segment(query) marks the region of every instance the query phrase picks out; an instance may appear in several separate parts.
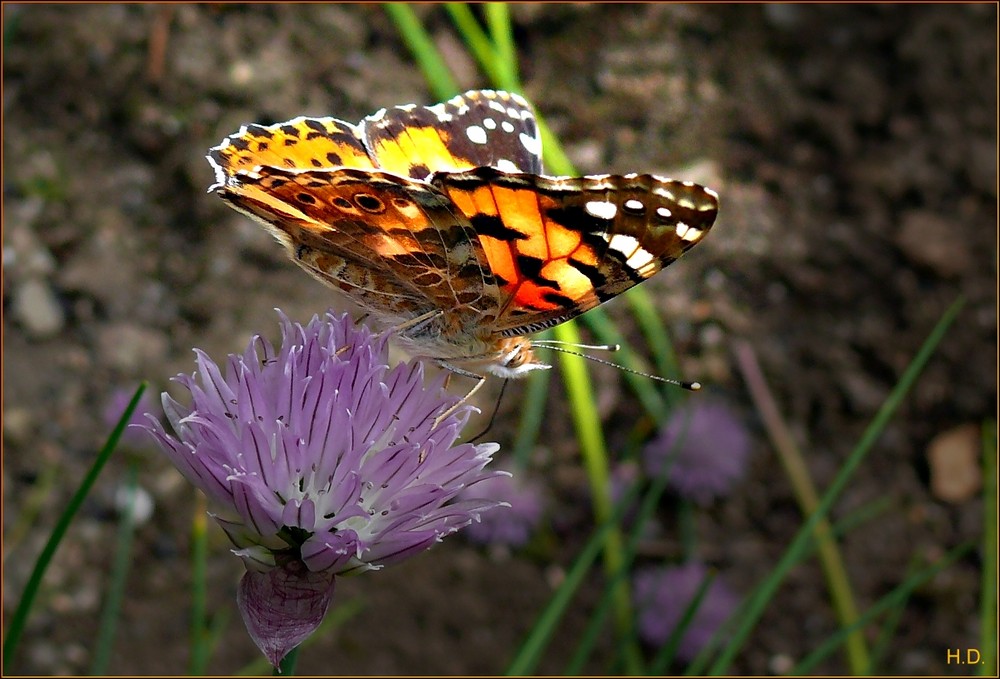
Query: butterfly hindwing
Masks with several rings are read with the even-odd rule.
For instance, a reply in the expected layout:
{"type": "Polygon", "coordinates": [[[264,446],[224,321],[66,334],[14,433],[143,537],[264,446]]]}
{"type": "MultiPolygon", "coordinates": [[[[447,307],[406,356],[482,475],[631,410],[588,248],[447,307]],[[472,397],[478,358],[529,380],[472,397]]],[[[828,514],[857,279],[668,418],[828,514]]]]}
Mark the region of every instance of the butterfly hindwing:
{"type": "Polygon", "coordinates": [[[489,90],[480,90],[463,94],[433,106],[401,106],[383,110],[365,119],[360,126],[365,144],[380,168],[420,180],[426,179],[431,172],[456,171],[491,166],[507,172],[540,173],[542,168],[540,136],[530,105],[519,95],[489,90]]]}
{"type": "MultiPolygon", "coordinates": [[[[407,298],[428,309],[484,306],[483,295],[497,294],[495,283],[470,223],[445,196],[428,183],[413,181],[388,172],[346,169],[326,170],[286,170],[281,168],[265,167],[238,175],[238,190],[223,193],[225,199],[269,225],[301,266],[304,252],[342,259],[347,263],[336,278],[356,287],[368,272],[407,290],[407,298]]],[[[392,317],[397,298],[375,312],[392,317]]],[[[329,284],[329,276],[309,271],[329,284]]]]}
{"type": "Polygon", "coordinates": [[[360,129],[350,123],[330,117],[322,118],[299,117],[289,121],[268,126],[252,124],[243,126],[240,130],[209,151],[208,159],[216,171],[216,188],[241,171],[250,171],[259,166],[267,166],[288,169],[311,169],[337,167],[346,167],[360,169],[376,169],[375,165],[361,139],[360,129]]]}

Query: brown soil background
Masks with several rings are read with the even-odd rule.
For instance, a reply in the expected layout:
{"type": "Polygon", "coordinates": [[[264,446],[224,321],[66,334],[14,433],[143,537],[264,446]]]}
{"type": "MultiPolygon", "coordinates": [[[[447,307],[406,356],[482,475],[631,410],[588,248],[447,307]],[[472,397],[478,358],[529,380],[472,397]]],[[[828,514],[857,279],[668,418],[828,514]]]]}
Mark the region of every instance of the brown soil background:
{"type": "MultiPolygon", "coordinates": [[[[703,182],[721,193],[722,215],[709,239],[647,286],[670,321],[686,377],[701,379],[755,417],[730,351],[735,338],[751,342],[820,488],[827,485],[940,315],[961,293],[968,305],[836,507],[835,519],[882,499],[882,512],[851,531],[840,543],[859,603],[865,609],[903,580],[912,563],[933,560],[965,541],[981,541],[983,506],[976,495],[948,503],[932,495],[926,453],[933,438],[996,413],[997,6],[818,6],[530,5],[512,7],[526,93],[557,132],[581,172],[657,172],[703,182]]],[[[302,321],[338,301],[292,265],[264,231],[204,192],[212,179],[204,152],[245,122],[273,122],[304,114],[358,119],[385,105],[434,101],[386,15],[375,5],[3,6],[4,614],[9,617],[46,535],[109,431],[101,413],[112,391],[148,378],[158,393],[174,373],[193,371],[192,346],[219,358],[243,348],[253,332],[276,333],[275,306],[302,321]]],[[[555,501],[547,549],[499,558],[454,538],[402,566],[338,583],[338,603],[360,602],[362,611],[300,656],[301,673],[477,674],[501,672],[591,529],[583,478],[561,389],[554,379],[536,464],[555,501]]],[[[111,673],[182,673],[187,668],[188,542],[193,493],[154,451],[142,451],[139,481],[156,502],[152,519],[140,527],[111,673]]],[[[115,531],[114,491],[123,482],[126,454],[113,459],[51,566],[13,671],[36,674],[85,673],[110,569],[115,531]]],[[[752,472],[731,496],[697,515],[698,552],[736,591],[747,592],[772,567],[802,519],[780,465],[757,422],[752,472]]],[[[913,594],[878,670],[890,674],[966,673],[946,664],[946,649],[976,647],[981,561],[974,552],[913,594]]],[[[767,675],[816,648],[836,628],[820,568],[811,561],[792,571],[732,670],[767,675]]],[[[257,656],[236,614],[233,592],[242,567],[213,527],[210,610],[230,618],[210,670],[229,674],[257,656]]],[[[620,446],[644,417],[617,372],[599,370],[596,382],[608,440],[620,446]]],[[[462,50],[442,8],[422,5],[421,12],[465,88],[487,86],[462,50]]],[[[601,587],[596,575],[561,629],[541,672],[561,673],[601,587]]],[[[510,445],[523,384],[511,385],[490,438],[510,445]]],[[[669,505],[664,506],[662,535],[648,553],[676,559],[680,548],[669,505]]],[[[605,307],[642,347],[621,300],[605,307]]],[[[847,671],[839,653],[819,667],[825,673],[847,671]]],[[[608,643],[587,671],[607,672],[608,643]]],[[[479,401],[488,411],[496,392],[479,401]]]]}

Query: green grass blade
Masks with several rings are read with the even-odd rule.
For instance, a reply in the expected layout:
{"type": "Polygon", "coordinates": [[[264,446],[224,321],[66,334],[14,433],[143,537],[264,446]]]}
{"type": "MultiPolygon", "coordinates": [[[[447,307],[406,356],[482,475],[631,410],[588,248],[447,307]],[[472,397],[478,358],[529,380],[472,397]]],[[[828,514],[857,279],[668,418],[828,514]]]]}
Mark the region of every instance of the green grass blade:
{"type": "Polygon", "coordinates": [[[535,669],[576,592],[583,584],[591,568],[605,547],[605,543],[611,535],[617,534],[617,528],[628,507],[635,497],[635,492],[631,492],[619,505],[610,520],[598,525],[594,533],[578,554],[559,587],[543,611],[505,672],[505,676],[522,676],[532,674],[535,669]]]}
{"type": "Polygon", "coordinates": [[[36,562],[14,614],[11,619],[3,647],[3,670],[5,674],[9,673],[13,659],[17,650],[27,619],[45,573],[62,539],[114,450],[146,387],[146,383],[142,382],[139,386],[118,422],[80,485],[66,506],[36,562]]]}
{"type": "Polygon", "coordinates": [[[208,548],[207,525],[207,499],[201,492],[196,492],[192,520],[191,543],[192,574],[191,593],[192,604],[191,619],[191,654],[189,675],[198,676],[205,674],[210,654],[211,631],[208,624],[207,615],[207,562],[208,548]]]}
{"type": "Polygon", "coordinates": [[[528,376],[526,391],[521,403],[521,414],[515,439],[512,445],[512,456],[519,468],[524,469],[528,467],[533,449],[538,439],[545,416],[551,374],[550,370],[535,370],[528,376]]]}
{"type": "MultiPolygon", "coordinates": [[[[864,670],[863,675],[873,675],[892,647],[893,641],[910,599],[911,590],[892,607],[888,610],[880,629],[878,636],[873,645],[868,667],[864,670]]],[[[919,565],[914,562],[907,570],[907,577],[903,580],[906,582],[913,578],[919,565]]]]}
{"type": "MultiPolygon", "coordinates": [[[[605,522],[610,514],[610,497],[608,493],[608,456],[589,377],[582,358],[560,353],[560,364],[569,397],[571,411],[595,504],[595,517],[598,524],[605,522]]],[[[632,612],[628,583],[623,580],[616,590],[616,625],[625,647],[626,671],[634,675],[641,664],[641,652],[634,640],[627,636],[631,626],[632,612]]],[[[555,174],[575,175],[575,169],[542,117],[538,115],[537,120],[545,151],[546,166],[555,174]]],[[[610,577],[619,570],[624,562],[621,537],[615,532],[608,538],[605,550],[605,571],[610,577]]],[[[552,328],[557,341],[576,343],[581,341],[577,324],[571,321],[552,328]]]]}
{"type": "Polygon", "coordinates": [[[780,584],[806,545],[820,520],[827,516],[833,504],[840,495],[849,480],[887,425],[938,346],[964,304],[964,298],[959,298],[945,312],[882,406],[828,489],[816,510],[800,529],[778,564],[749,602],[746,613],[741,619],[730,641],[710,669],[710,674],[724,674],[741,648],[780,584]]]}
{"type": "Polygon", "coordinates": [[[913,575],[884,596],[860,616],[854,625],[840,629],[793,668],[789,674],[793,676],[800,676],[812,672],[815,666],[837,650],[845,641],[847,637],[863,627],[873,622],[878,616],[891,611],[903,605],[915,589],[929,580],[962,557],[972,551],[973,545],[967,544],[953,550],[938,562],[913,575]]]}
{"type": "Polygon", "coordinates": [[[518,73],[517,62],[517,53],[514,41],[508,3],[496,2],[483,4],[487,26],[495,48],[496,58],[495,66],[500,75],[495,82],[500,88],[517,91],[521,89],[518,73]]]}
{"type": "MultiPolygon", "coordinates": [[[[747,604],[756,596],[756,590],[748,595],[736,608],[732,615],[712,636],[703,648],[685,669],[684,676],[700,676],[706,674],[706,668],[721,641],[729,636],[729,631],[734,628],[747,604]]],[[[884,497],[849,512],[832,526],[832,535],[838,539],[850,533],[859,526],[872,520],[894,506],[890,498],[884,497]]],[[[793,567],[805,562],[814,556],[818,548],[815,540],[811,535],[793,567]]],[[[760,583],[758,589],[766,583],[760,583]]]]}
{"type": "Polygon", "coordinates": [[[413,55],[435,95],[442,99],[449,98],[458,92],[458,86],[450,70],[437,50],[429,34],[425,31],[418,18],[409,5],[402,3],[384,3],[383,8],[396,25],[397,29],[413,55]]]}
{"type": "MultiPolygon", "coordinates": [[[[803,515],[807,518],[814,513],[819,504],[819,496],[810,476],[806,463],[771,393],[750,344],[741,342],[736,347],[737,359],[747,387],[766,428],[769,437],[790,482],[803,515]]],[[[859,617],[849,578],[828,521],[824,518],[816,522],[814,530],[822,569],[826,578],[833,606],[842,627],[852,627],[859,617]]],[[[869,651],[860,629],[848,637],[846,647],[847,659],[853,675],[864,674],[871,663],[869,651]]]]}
{"type": "MultiPolygon", "coordinates": [[[[648,368],[628,346],[623,335],[603,310],[598,308],[590,311],[582,318],[584,323],[601,343],[618,345],[622,348],[615,355],[615,361],[628,369],[640,372],[649,372],[648,368]]],[[[662,422],[668,412],[668,403],[654,385],[654,382],[647,377],[623,370],[624,378],[635,393],[643,408],[654,422],[662,422]]]]}
{"type": "MultiPolygon", "coordinates": [[[[652,519],[659,505],[666,488],[669,477],[668,471],[670,463],[668,459],[667,469],[654,478],[642,498],[642,502],[635,513],[634,522],[624,551],[623,568],[606,588],[590,621],[584,635],[564,673],[566,675],[575,675],[581,672],[595,645],[595,635],[601,630],[614,602],[614,583],[617,579],[631,575],[637,551],[646,534],[644,529],[652,519]]],[[[637,494],[642,482],[636,482],[615,506],[615,517],[624,516],[632,505],[633,499],[637,494]]],[[[651,673],[641,668],[640,674],[651,673]]],[[[630,629],[634,634],[634,624],[630,629]]]]}
{"type": "Polygon", "coordinates": [[[505,77],[497,66],[498,58],[494,45],[489,38],[466,3],[447,3],[445,7],[468,49],[492,82],[499,82],[505,77]]]}
{"type": "Polygon", "coordinates": [[[982,435],[984,485],[983,489],[984,525],[982,552],[983,568],[980,601],[980,641],[981,663],[978,668],[980,676],[997,676],[997,559],[998,555],[997,494],[997,430],[995,420],[984,423],[982,435]]]}
{"type": "Polygon", "coordinates": [[[619,574],[604,590],[594,610],[589,615],[587,624],[572,657],[562,673],[563,676],[576,676],[582,673],[584,666],[591,656],[599,640],[604,633],[607,620],[613,609],[615,585],[621,574],[619,574]]]}
{"type": "MultiPolygon", "coordinates": [[[[609,582],[604,591],[572,658],[564,671],[564,675],[576,675],[580,673],[596,645],[597,636],[602,629],[615,601],[617,580],[630,576],[638,548],[645,534],[644,529],[652,519],[667,485],[668,474],[662,474],[654,479],[643,496],[641,504],[637,510],[629,538],[624,550],[622,568],[609,582]]],[[[615,507],[615,517],[622,517],[628,512],[641,486],[641,482],[636,482],[623,496],[615,507]]],[[[634,624],[629,629],[634,631],[634,624]]]]}
{"type": "Polygon", "coordinates": [[[544,152],[544,167],[550,174],[568,176],[577,176],[578,173],[556,137],[542,117],[538,114],[537,122],[544,152]]]}
{"type": "MultiPolygon", "coordinates": [[[[223,609],[218,612],[210,616],[207,621],[205,647],[206,645],[206,665],[212,654],[222,641],[230,623],[233,618],[232,609],[223,609]]],[[[261,671],[256,672],[256,674],[264,674],[269,666],[266,660],[261,658],[264,665],[261,671]]],[[[202,676],[206,673],[202,671],[202,676]]],[[[240,622],[242,625],[242,618],[240,622]]]]}
{"type": "Polygon", "coordinates": [[[60,470],[56,465],[48,465],[39,470],[39,475],[31,488],[27,491],[25,499],[19,508],[18,514],[4,534],[4,541],[6,550],[10,551],[12,547],[20,544],[36,524],[43,508],[56,488],[60,470]]]}
{"type": "Polygon", "coordinates": [[[106,675],[114,644],[114,640],[131,563],[131,551],[135,528],[135,503],[137,495],[137,463],[133,460],[129,465],[125,487],[130,500],[122,510],[116,542],[115,553],[109,590],[97,632],[97,637],[90,672],[92,676],[106,675]]]}
{"type": "Polygon", "coordinates": [[[686,607],[676,627],[663,645],[658,651],[650,666],[650,675],[663,675],[673,660],[683,638],[694,618],[716,576],[714,572],[708,572],[693,597],[686,607]]]}
{"type": "MultiPolygon", "coordinates": [[[[581,455],[588,478],[594,507],[595,523],[600,524],[607,522],[611,515],[609,456],[606,448],[601,422],[594,399],[590,376],[581,357],[568,354],[560,354],[560,363],[581,455]]],[[[620,581],[615,588],[615,623],[626,654],[626,672],[633,675],[640,662],[641,654],[637,645],[627,637],[631,626],[632,610],[628,581],[620,581]]],[[[621,569],[625,560],[622,551],[622,540],[620,534],[613,530],[607,539],[604,554],[604,570],[610,578],[621,569]]],[[[554,334],[558,340],[570,343],[580,343],[580,337],[576,324],[566,323],[554,328],[554,334]]]]}
{"type": "MultiPolygon", "coordinates": [[[[681,373],[675,350],[662,316],[657,309],[650,294],[644,286],[637,286],[628,291],[625,297],[629,304],[646,341],[659,375],[663,377],[681,379],[681,373]]],[[[675,389],[664,389],[664,399],[672,409],[681,402],[683,395],[675,389]]]]}
{"type": "MultiPolygon", "coordinates": [[[[619,586],[624,581],[627,585],[632,561],[623,564],[623,568],[611,578],[607,578],[607,582],[596,607],[589,615],[587,624],[568,666],[562,675],[569,676],[580,674],[583,666],[591,656],[601,636],[606,634],[605,629],[608,619],[616,610],[617,603],[616,599],[619,586]]],[[[615,645],[619,655],[614,660],[614,665],[634,664],[633,676],[645,674],[640,656],[630,662],[625,653],[627,645],[619,643],[615,645]]],[[[629,633],[634,635],[634,623],[629,628],[629,633]]]]}

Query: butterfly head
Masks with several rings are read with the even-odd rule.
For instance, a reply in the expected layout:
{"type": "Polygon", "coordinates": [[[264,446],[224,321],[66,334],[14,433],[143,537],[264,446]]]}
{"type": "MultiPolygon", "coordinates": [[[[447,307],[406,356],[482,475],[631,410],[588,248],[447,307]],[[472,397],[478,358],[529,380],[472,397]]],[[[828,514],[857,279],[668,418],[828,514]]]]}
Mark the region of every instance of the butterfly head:
{"type": "Polygon", "coordinates": [[[485,365],[485,369],[493,374],[506,379],[519,377],[530,371],[540,369],[549,369],[551,366],[538,360],[534,353],[531,341],[528,337],[510,337],[501,341],[495,359],[485,365]]]}

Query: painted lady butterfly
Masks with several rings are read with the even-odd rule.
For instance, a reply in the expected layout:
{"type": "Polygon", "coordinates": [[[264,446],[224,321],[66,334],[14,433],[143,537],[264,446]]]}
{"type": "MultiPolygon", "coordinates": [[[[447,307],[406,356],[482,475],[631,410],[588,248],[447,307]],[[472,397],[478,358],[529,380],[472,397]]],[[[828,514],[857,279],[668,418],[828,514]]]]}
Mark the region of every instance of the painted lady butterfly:
{"type": "Polygon", "coordinates": [[[400,106],[375,113],[356,125],[333,118],[298,118],[272,126],[247,125],[208,152],[217,176],[213,189],[232,207],[260,221],[286,248],[295,262],[315,277],[347,294],[381,324],[396,327],[401,341],[413,355],[429,358],[456,372],[482,379],[485,371],[509,378],[546,366],[535,357],[528,334],[567,321],[644,281],[699,242],[712,227],[718,208],[716,193],[696,184],[649,175],[558,177],[542,176],[540,138],[530,104],[517,94],[479,89],[433,106],[400,106]]]}

